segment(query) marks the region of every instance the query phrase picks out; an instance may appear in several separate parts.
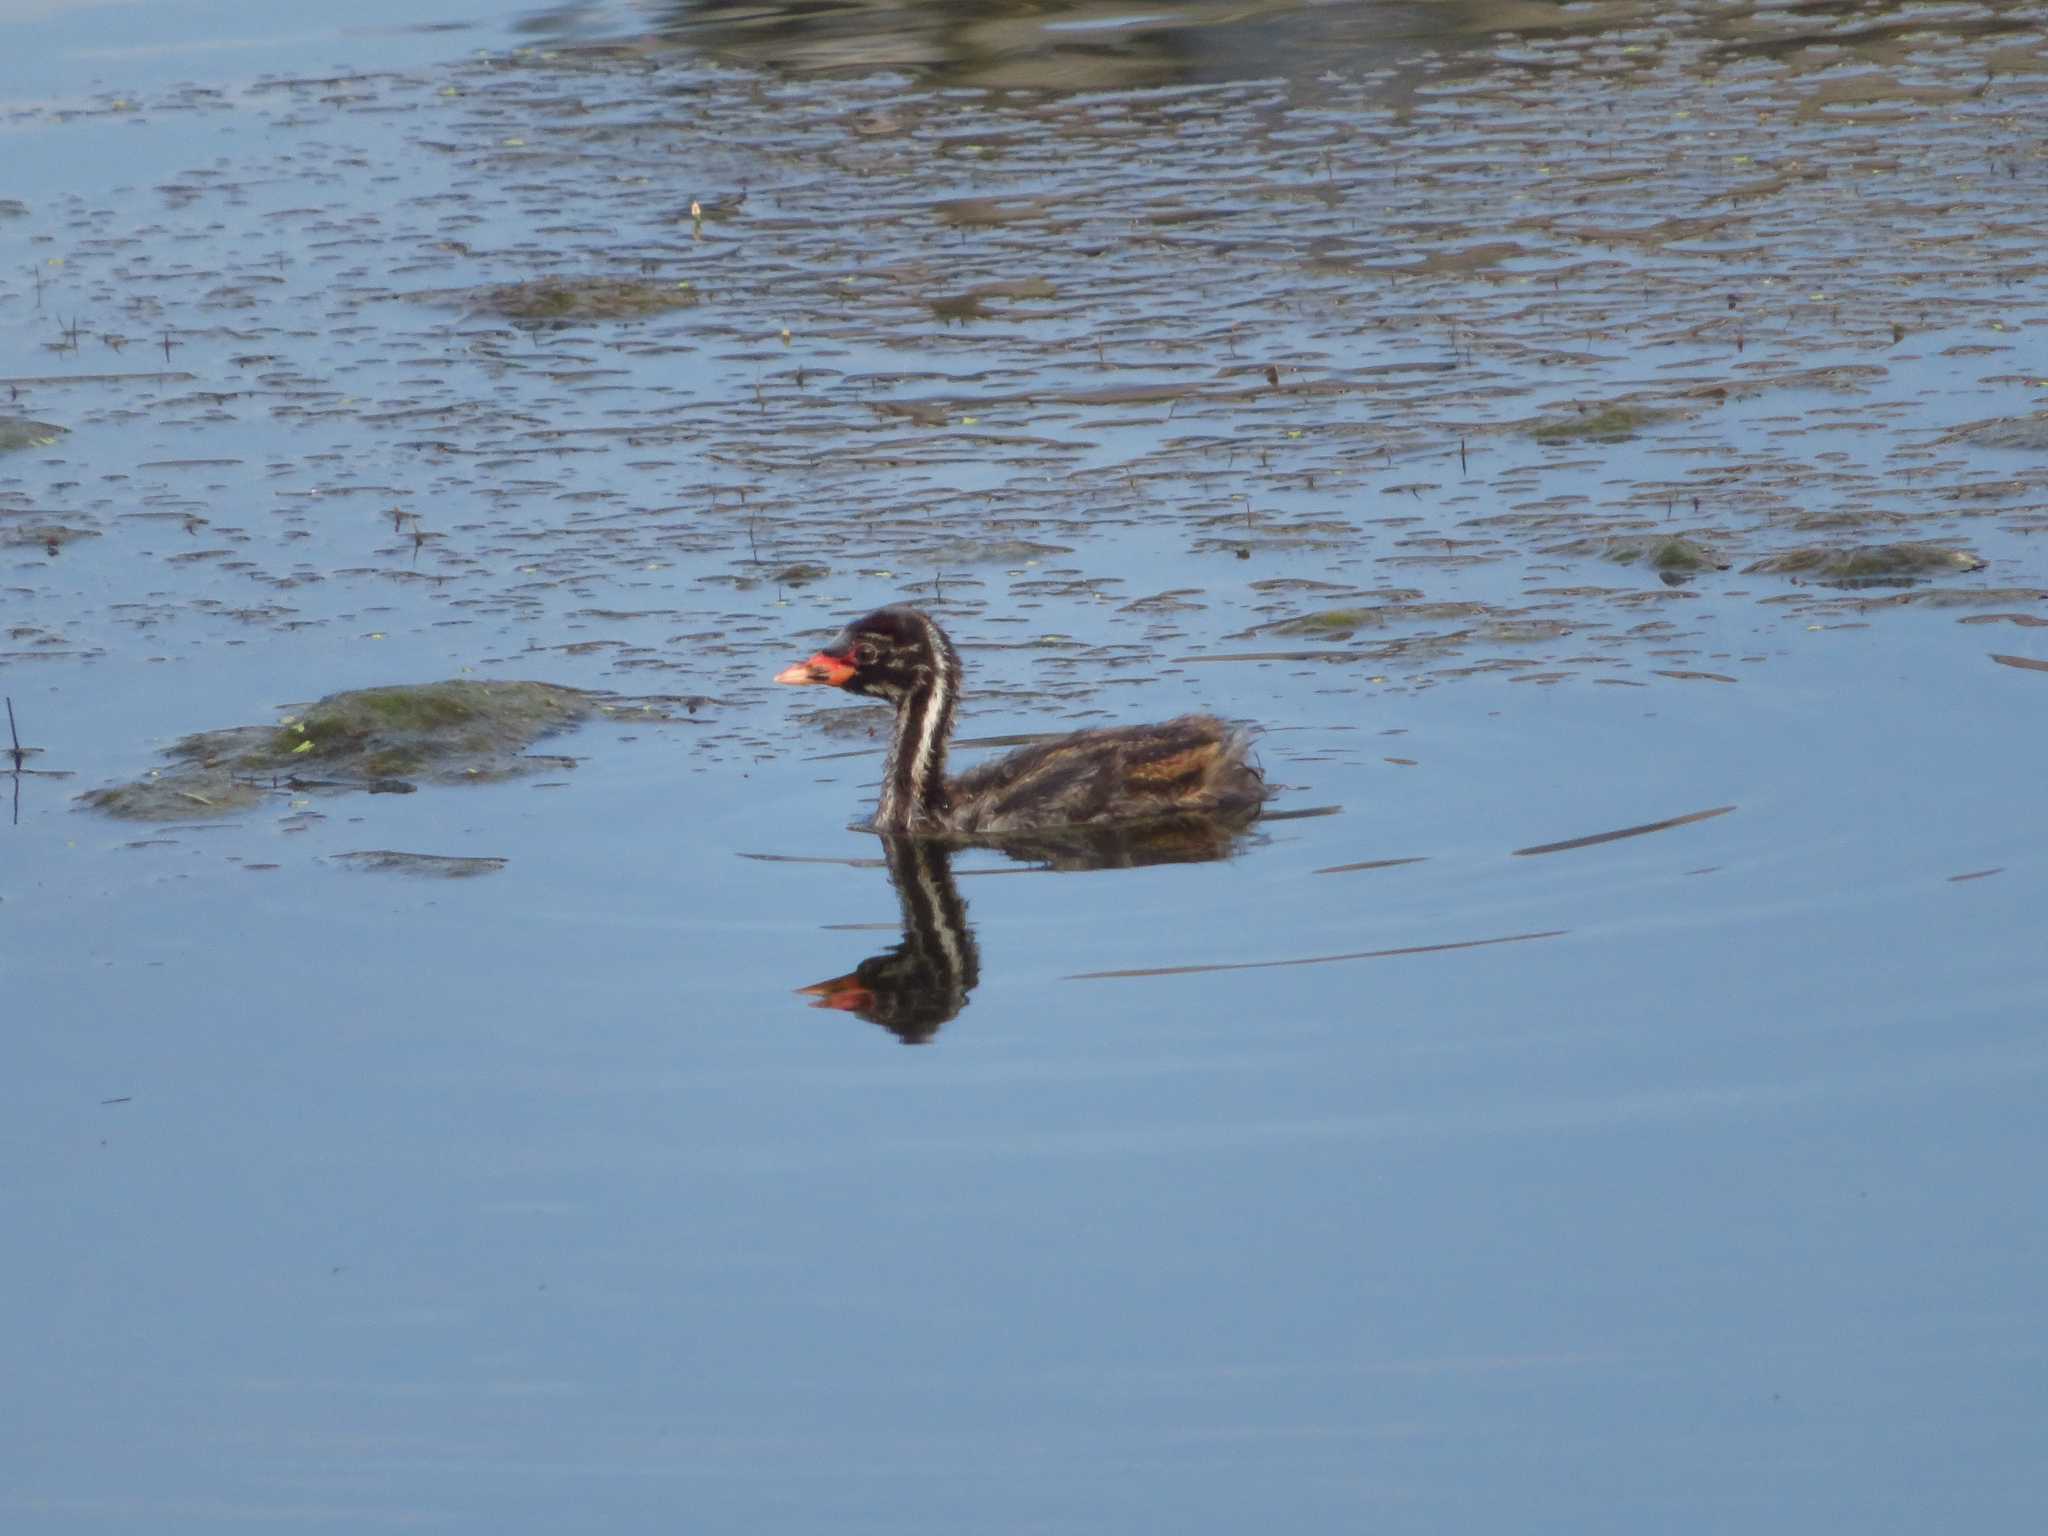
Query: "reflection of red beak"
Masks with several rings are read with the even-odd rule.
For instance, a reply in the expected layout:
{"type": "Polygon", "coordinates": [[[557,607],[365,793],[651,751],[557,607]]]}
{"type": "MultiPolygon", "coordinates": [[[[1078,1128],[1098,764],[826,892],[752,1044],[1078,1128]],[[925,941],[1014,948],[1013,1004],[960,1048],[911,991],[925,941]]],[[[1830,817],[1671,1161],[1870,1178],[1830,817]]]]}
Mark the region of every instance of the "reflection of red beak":
{"type": "Polygon", "coordinates": [[[812,1007],[852,1012],[859,1012],[875,1003],[875,994],[858,980],[857,972],[796,989],[799,994],[817,998],[812,1007]]]}
{"type": "Polygon", "coordinates": [[[856,669],[851,661],[821,652],[804,662],[793,665],[776,675],[774,681],[779,684],[844,686],[855,674],[856,669]]]}

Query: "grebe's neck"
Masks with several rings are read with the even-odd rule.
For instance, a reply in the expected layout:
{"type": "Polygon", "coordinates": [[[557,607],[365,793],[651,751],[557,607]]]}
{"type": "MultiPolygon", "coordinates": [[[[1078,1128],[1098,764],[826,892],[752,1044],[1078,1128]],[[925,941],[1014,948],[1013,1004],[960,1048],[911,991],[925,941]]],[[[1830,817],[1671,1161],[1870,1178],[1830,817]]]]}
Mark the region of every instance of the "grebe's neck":
{"type": "Polygon", "coordinates": [[[926,641],[906,691],[897,700],[894,730],[874,825],[883,832],[932,828],[940,825],[950,804],[945,775],[946,749],[960,690],[960,665],[953,647],[936,625],[919,614],[926,641]]]}

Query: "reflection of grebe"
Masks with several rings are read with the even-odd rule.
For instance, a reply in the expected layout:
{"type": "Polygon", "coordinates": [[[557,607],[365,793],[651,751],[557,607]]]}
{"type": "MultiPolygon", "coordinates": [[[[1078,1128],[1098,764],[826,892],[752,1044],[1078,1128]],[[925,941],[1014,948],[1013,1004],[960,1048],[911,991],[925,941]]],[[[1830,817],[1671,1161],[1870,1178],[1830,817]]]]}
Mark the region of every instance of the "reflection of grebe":
{"type": "MultiPolygon", "coordinates": [[[[903,937],[893,948],[867,959],[848,974],[798,989],[817,1000],[814,1006],[845,1011],[882,1026],[907,1044],[923,1044],[964,1008],[979,977],[979,951],[950,867],[955,847],[946,839],[883,834],[880,838],[900,909],[903,937]]],[[[1093,828],[1075,828],[1053,835],[1021,835],[996,841],[1001,852],[1036,861],[1045,870],[1095,870],[1222,859],[1233,853],[1242,836],[1208,817],[1093,828]]]]}
{"type": "Polygon", "coordinates": [[[1027,747],[949,780],[944,762],[962,675],[957,653],[937,624],[920,610],[885,607],[850,625],[819,653],[777,675],[777,683],[827,685],[893,702],[895,725],[873,826],[878,830],[1000,843],[1008,836],[1163,821],[1241,826],[1255,817],[1268,793],[1261,771],[1248,759],[1246,734],[1209,715],[1188,715],[1159,724],[1083,731],[1027,747]]]}
{"type": "Polygon", "coordinates": [[[901,910],[903,940],[893,948],[862,962],[852,973],[800,989],[819,1000],[814,1006],[849,1011],[892,1032],[905,1044],[923,1044],[964,1007],[979,975],[978,950],[950,869],[950,851],[942,842],[886,835],[881,839],[901,910]]]}

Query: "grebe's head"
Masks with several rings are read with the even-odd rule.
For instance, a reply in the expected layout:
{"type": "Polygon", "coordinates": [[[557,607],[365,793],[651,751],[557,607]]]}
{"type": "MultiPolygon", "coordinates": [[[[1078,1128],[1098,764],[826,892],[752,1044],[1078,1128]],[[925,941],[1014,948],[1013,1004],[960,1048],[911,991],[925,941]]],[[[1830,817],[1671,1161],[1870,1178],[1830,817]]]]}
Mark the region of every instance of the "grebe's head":
{"type": "Polygon", "coordinates": [[[783,684],[836,686],[849,692],[897,702],[947,683],[957,676],[958,662],[948,641],[935,622],[919,610],[890,605],[849,624],[814,656],[779,673],[773,681],[783,684]]]}

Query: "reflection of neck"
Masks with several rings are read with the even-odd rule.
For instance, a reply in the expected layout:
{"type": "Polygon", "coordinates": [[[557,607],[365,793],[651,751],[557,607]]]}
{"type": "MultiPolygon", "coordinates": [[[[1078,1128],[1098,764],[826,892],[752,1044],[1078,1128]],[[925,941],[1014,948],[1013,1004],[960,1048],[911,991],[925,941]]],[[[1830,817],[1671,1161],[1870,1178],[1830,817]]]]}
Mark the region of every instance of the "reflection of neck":
{"type": "Polygon", "coordinates": [[[950,849],[929,840],[885,835],[882,840],[891,880],[898,896],[903,929],[897,1021],[891,1026],[908,1044],[925,1040],[963,1007],[978,978],[978,949],[958,890],[950,871],[950,849]]]}
{"type": "Polygon", "coordinates": [[[959,662],[942,636],[927,623],[927,664],[919,666],[916,681],[899,702],[875,823],[878,831],[895,831],[935,825],[942,821],[948,804],[945,777],[946,748],[958,695],[959,662]]]}

